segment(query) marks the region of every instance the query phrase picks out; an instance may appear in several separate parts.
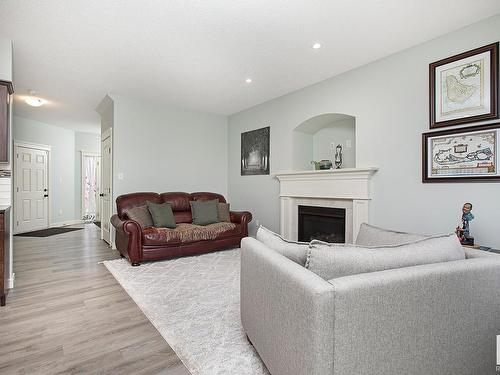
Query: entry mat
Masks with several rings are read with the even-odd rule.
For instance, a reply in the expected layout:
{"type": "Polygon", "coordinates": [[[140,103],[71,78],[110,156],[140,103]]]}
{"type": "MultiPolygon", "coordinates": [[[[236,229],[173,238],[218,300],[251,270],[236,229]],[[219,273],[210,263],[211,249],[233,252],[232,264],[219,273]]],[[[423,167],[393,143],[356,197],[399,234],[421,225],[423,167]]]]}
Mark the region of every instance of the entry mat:
{"type": "Polygon", "coordinates": [[[83,229],[84,228],[79,228],[59,227],[56,227],[52,228],[48,228],[46,229],[29,232],[17,234],[14,236],[25,237],[48,237],[50,236],[62,234],[83,229]]]}

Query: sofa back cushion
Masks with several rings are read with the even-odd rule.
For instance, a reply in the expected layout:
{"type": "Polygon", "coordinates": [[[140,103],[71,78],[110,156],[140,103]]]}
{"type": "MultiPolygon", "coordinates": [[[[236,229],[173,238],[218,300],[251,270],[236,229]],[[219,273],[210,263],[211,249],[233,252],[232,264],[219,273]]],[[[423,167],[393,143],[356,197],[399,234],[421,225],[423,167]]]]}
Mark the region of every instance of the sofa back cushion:
{"type": "Polygon", "coordinates": [[[278,234],[262,226],[257,229],[256,239],[264,244],[271,249],[277,252],[291,260],[303,266],[305,265],[309,248],[309,243],[290,241],[285,239],[278,234]]]}
{"type": "Polygon", "coordinates": [[[366,223],[362,223],[355,242],[356,245],[367,246],[386,246],[399,245],[417,241],[423,239],[430,237],[425,235],[388,230],[373,226],[366,223]]]}
{"type": "Polygon", "coordinates": [[[176,223],[191,223],[192,221],[190,202],[192,199],[191,194],[182,192],[168,192],[161,194],[161,198],[162,202],[167,202],[171,205],[174,215],[176,223]]]}
{"type": "Polygon", "coordinates": [[[161,203],[162,201],[160,195],[156,193],[150,192],[139,192],[129,194],[121,195],[116,199],[117,211],[118,216],[122,219],[126,219],[125,212],[130,209],[135,207],[146,206],[146,202],[149,201],[155,203],[161,203]]]}
{"type": "Polygon", "coordinates": [[[220,203],[226,203],[226,200],[223,195],[215,193],[207,192],[195,192],[190,194],[192,198],[192,200],[197,201],[201,201],[216,200],[220,203]]]}
{"type": "Polygon", "coordinates": [[[427,264],[465,259],[465,252],[455,234],[431,237],[408,244],[382,247],[365,247],[353,245],[345,245],[327,244],[316,241],[311,242],[305,267],[326,280],[357,274],[427,264]]]}

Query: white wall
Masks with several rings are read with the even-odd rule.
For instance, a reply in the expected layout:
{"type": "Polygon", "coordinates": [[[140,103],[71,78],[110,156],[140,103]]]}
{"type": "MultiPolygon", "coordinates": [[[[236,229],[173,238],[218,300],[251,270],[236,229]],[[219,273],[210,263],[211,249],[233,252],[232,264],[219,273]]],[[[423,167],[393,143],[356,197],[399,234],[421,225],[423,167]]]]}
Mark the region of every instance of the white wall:
{"type": "Polygon", "coordinates": [[[114,107],[113,146],[113,192],[114,198],[122,194],[143,191],[163,192],[174,191],[192,192],[197,191],[210,191],[227,195],[227,117],[178,109],[159,104],[144,102],[113,95],[114,107]],[[119,174],[123,174],[123,180],[118,179],[119,174]]]}
{"type": "Polygon", "coordinates": [[[370,215],[372,223],[389,228],[428,233],[452,232],[460,219],[462,203],[469,201],[473,203],[476,218],[470,225],[478,243],[500,248],[500,233],[497,226],[500,221],[500,183],[465,183],[421,184],[421,133],[429,130],[428,107],[428,66],[431,62],[500,40],[500,15],[487,20],[386,58],[231,116],[228,128],[228,163],[229,195],[233,208],[252,210],[255,219],[274,230],[279,230],[279,215],[278,182],[272,176],[278,171],[292,169],[292,129],[307,119],[323,113],[345,113],[356,117],[357,167],[376,166],[381,168],[374,178],[374,198],[370,215]],[[239,160],[241,132],[259,128],[264,126],[271,125],[271,176],[240,176],[239,160]]]}
{"type": "Polygon", "coordinates": [[[313,148],[313,160],[318,161],[324,159],[330,160],[334,163],[334,157],[335,151],[332,152],[331,147],[332,141],[335,145],[342,144],[343,161],[342,168],[354,168],[356,165],[355,144],[355,125],[354,120],[345,120],[336,122],[320,130],[314,134],[312,138],[313,148]],[[350,141],[351,147],[347,147],[347,142],[350,141]]]}
{"type": "Polygon", "coordinates": [[[75,219],[81,220],[82,216],[81,212],[82,204],[82,196],[81,155],[81,151],[85,151],[89,152],[100,153],[101,142],[101,138],[100,134],[89,133],[81,132],[75,132],[75,164],[74,168],[75,186],[74,200],[75,202],[75,219]]]}
{"type": "Polygon", "coordinates": [[[20,141],[47,145],[51,146],[49,179],[50,183],[49,200],[50,198],[50,209],[49,224],[62,223],[70,222],[75,220],[75,131],[58,127],[25,118],[14,116],[13,123],[13,136],[15,141],[20,141]]]}

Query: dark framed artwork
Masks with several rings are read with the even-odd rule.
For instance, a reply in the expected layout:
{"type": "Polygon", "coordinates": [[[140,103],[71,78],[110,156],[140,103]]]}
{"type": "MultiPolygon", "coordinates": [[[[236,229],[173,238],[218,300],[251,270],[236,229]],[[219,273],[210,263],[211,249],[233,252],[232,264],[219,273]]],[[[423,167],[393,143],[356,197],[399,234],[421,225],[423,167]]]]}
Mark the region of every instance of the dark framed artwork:
{"type": "Polygon", "coordinates": [[[498,146],[500,135],[500,123],[493,124],[422,133],[422,179],[423,183],[436,182],[456,182],[461,181],[466,182],[500,180],[500,160],[498,146]]]}
{"type": "Polygon", "coordinates": [[[241,134],[241,175],[268,175],[270,170],[269,166],[270,164],[270,127],[263,128],[247,132],[241,134]]]}
{"type": "Polygon", "coordinates": [[[494,119],[498,119],[498,56],[499,42],[491,44],[429,64],[429,74],[430,128],[437,128],[494,119]]]}

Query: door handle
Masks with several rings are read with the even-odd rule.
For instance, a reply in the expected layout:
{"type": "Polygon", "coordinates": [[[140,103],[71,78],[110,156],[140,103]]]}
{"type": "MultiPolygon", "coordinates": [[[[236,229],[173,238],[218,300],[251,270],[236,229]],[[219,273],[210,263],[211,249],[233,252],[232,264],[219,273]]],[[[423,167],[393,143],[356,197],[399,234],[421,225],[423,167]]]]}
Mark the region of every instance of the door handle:
{"type": "Polygon", "coordinates": [[[44,198],[45,198],[49,196],[48,194],[44,194],[44,198]]]}
{"type": "Polygon", "coordinates": [[[104,193],[100,193],[99,195],[100,197],[104,197],[106,195],[104,193]]]}

